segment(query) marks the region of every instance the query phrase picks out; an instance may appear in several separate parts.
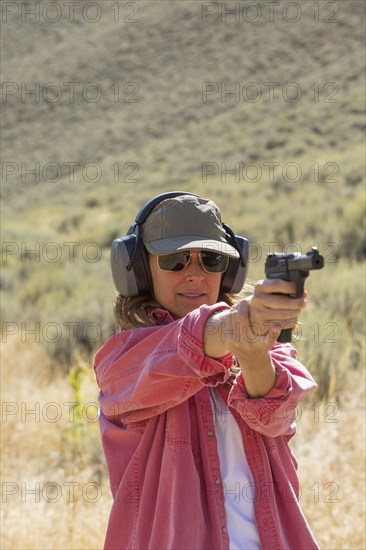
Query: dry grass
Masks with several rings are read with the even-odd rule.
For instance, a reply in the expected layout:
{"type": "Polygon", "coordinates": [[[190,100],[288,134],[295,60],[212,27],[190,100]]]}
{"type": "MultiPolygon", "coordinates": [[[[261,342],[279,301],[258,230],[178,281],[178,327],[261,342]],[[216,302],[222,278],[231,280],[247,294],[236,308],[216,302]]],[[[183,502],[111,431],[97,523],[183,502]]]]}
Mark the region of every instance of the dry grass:
{"type": "Polygon", "coordinates": [[[325,550],[366,549],[365,528],[365,406],[364,377],[358,373],[352,380],[351,376],[340,398],[340,404],[331,401],[325,402],[305,403],[300,410],[298,424],[298,432],[293,441],[292,447],[299,462],[299,474],[302,491],[301,505],[321,548],[325,550]]]}
{"type": "MultiPolygon", "coordinates": [[[[111,501],[107,476],[105,471],[96,422],[85,423],[88,433],[81,435],[77,433],[76,415],[69,404],[75,401],[68,379],[55,373],[54,377],[47,376],[49,360],[40,345],[33,342],[26,345],[14,340],[3,346],[3,359],[4,363],[3,380],[6,384],[2,397],[2,472],[1,549],[97,549],[102,547],[111,501]],[[12,415],[15,407],[19,409],[12,415]]],[[[84,416],[93,420],[95,415],[96,387],[87,378],[83,394],[84,402],[90,404],[85,410],[84,416]]]]}

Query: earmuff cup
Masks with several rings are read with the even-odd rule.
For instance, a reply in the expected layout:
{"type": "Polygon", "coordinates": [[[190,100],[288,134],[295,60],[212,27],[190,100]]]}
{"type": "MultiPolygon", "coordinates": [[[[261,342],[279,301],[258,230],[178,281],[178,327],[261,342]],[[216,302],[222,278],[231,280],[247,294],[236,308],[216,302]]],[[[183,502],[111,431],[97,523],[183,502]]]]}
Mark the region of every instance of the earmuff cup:
{"type": "Polygon", "coordinates": [[[115,239],[112,244],[111,255],[111,262],[112,274],[115,286],[118,292],[124,296],[136,296],[142,293],[150,292],[152,288],[152,282],[148,256],[144,248],[141,240],[137,241],[136,235],[132,234],[121,238],[115,239]],[[130,263],[133,256],[133,263],[130,263]],[[127,269],[130,264],[131,268],[127,269]]]}
{"type": "Polygon", "coordinates": [[[235,294],[239,293],[243,287],[246,279],[248,268],[248,263],[249,243],[247,239],[243,237],[235,235],[236,247],[231,239],[227,241],[238,249],[241,254],[241,258],[237,258],[229,258],[229,264],[227,269],[223,275],[220,288],[220,292],[235,294]],[[242,257],[244,260],[244,265],[242,265],[241,259],[242,257]]]}
{"type": "MultiPolygon", "coordinates": [[[[162,194],[152,199],[141,208],[135,219],[135,224],[131,226],[126,236],[114,240],[111,249],[111,266],[114,283],[118,292],[124,296],[132,297],[144,293],[151,292],[153,287],[148,255],[139,234],[140,227],[145,221],[155,206],[164,200],[182,195],[188,195],[199,196],[186,192],[171,192],[162,194]]],[[[248,240],[240,236],[236,236],[228,226],[223,224],[226,231],[226,238],[228,243],[238,250],[240,258],[230,258],[228,268],[222,278],[220,291],[234,294],[240,292],[244,284],[248,268],[248,255],[249,245],[248,240]]]]}

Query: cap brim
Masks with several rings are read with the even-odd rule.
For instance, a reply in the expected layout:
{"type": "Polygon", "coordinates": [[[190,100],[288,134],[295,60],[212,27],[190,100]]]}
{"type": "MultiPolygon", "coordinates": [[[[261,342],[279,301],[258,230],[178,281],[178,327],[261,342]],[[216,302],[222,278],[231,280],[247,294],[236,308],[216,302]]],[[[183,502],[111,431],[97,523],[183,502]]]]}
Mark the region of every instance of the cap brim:
{"type": "Polygon", "coordinates": [[[145,243],[145,245],[149,253],[157,255],[164,255],[171,254],[180,250],[195,249],[214,251],[233,258],[238,258],[239,254],[237,250],[227,242],[218,241],[210,239],[204,239],[200,236],[188,235],[186,236],[181,236],[152,241],[145,243]]]}

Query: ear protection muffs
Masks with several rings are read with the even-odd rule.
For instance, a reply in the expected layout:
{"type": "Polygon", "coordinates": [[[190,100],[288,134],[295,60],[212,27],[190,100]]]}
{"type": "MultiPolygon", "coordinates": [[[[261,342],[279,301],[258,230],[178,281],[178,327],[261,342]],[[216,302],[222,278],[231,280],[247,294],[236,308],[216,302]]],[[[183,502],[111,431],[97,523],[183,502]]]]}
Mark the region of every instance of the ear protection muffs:
{"type": "MultiPolygon", "coordinates": [[[[153,288],[148,256],[141,237],[141,227],[157,204],[164,200],[183,195],[190,195],[198,197],[198,195],[187,192],[167,192],[159,195],[150,200],[141,208],[136,217],[126,236],[114,240],[111,249],[111,266],[114,283],[118,292],[125,296],[136,296],[142,293],[151,292],[153,288]]],[[[228,225],[223,224],[226,234],[226,241],[239,252],[239,258],[229,258],[229,264],[227,270],[222,276],[220,291],[234,294],[239,292],[243,287],[247,273],[249,245],[248,240],[243,237],[235,235],[228,225]]]]}

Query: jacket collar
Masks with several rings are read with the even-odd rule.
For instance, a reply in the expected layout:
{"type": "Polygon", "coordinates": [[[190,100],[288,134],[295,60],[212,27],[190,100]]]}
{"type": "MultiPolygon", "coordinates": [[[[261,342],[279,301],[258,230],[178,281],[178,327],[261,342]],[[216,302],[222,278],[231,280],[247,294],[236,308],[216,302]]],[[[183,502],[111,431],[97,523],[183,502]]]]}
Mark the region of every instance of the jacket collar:
{"type": "Polygon", "coordinates": [[[156,325],[165,325],[170,323],[174,321],[174,319],[168,311],[163,309],[155,308],[157,309],[155,309],[149,313],[149,317],[152,322],[156,325]]]}

